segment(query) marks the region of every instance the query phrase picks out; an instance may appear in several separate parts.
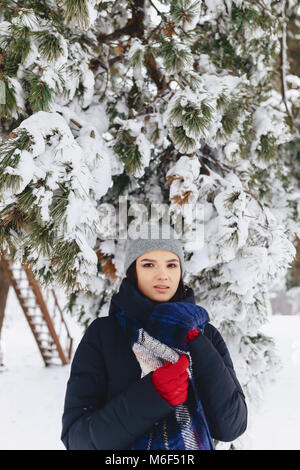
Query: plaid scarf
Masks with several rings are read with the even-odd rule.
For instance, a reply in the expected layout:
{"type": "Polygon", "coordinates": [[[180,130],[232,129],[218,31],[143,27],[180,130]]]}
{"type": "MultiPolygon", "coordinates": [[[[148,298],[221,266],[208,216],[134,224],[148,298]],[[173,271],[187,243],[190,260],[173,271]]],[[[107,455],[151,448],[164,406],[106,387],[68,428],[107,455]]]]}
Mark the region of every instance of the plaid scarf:
{"type": "Polygon", "coordinates": [[[205,309],[194,304],[183,302],[175,302],[169,303],[165,302],[158,305],[151,313],[144,329],[138,319],[128,315],[125,310],[116,312],[116,316],[122,329],[129,339],[133,351],[141,367],[142,377],[161,366],[167,361],[176,362],[182,353],[188,355],[190,363],[188,370],[190,383],[187,400],[182,404],[175,406],[173,411],[165,418],[154,424],[151,430],[133,443],[131,450],[151,449],[178,450],[214,450],[213,443],[194,381],[192,371],[192,359],[184,340],[188,330],[196,327],[203,333],[204,326],[210,320],[205,309]]]}

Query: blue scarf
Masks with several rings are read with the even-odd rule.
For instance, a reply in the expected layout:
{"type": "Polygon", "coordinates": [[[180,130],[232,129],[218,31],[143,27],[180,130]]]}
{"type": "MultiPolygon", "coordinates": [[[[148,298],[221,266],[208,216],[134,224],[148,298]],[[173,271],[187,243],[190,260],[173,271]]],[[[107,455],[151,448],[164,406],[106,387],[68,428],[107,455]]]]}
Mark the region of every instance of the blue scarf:
{"type": "MultiPolygon", "coordinates": [[[[153,351],[162,343],[178,354],[186,353],[189,357],[191,363],[191,357],[187,345],[184,340],[188,330],[196,328],[203,334],[204,326],[210,319],[205,309],[192,303],[182,302],[165,302],[159,304],[151,311],[144,329],[139,319],[127,314],[125,310],[119,311],[115,313],[121,327],[129,339],[132,348],[146,337],[154,346],[153,351]]],[[[214,447],[202,406],[192,375],[192,367],[190,367],[190,384],[186,403],[174,407],[174,411],[165,418],[159,421],[157,425],[153,426],[152,430],[141,437],[132,445],[131,450],[151,449],[178,450],[192,449],[197,450],[214,450],[214,447]]]]}

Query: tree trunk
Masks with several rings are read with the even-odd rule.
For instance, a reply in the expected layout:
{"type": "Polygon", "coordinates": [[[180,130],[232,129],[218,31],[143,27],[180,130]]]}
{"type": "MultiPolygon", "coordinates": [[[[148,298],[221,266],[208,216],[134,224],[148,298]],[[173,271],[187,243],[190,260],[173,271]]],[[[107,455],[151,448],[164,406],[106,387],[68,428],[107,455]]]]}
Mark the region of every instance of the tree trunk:
{"type": "Polygon", "coordinates": [[[0,366],[3,365],[3,354],[1,346],[1,332],[3,324],[4,317],[7,298],[8,294],[9,286],[9,280],[4,270],[0,259],[0,366]]]}

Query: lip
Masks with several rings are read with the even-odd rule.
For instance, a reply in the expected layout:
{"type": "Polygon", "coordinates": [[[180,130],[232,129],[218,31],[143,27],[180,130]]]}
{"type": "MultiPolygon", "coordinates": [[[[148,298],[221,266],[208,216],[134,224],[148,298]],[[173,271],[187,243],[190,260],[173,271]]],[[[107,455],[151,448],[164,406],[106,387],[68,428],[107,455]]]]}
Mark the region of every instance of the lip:
{"type": "Polygon", "coordinates": [[[165,286],[165,288],[161,287],[158,287],[154,286],[154,288],[155,288],[157,292],[166,292],[168,290],[169,286],[165,286]]]}

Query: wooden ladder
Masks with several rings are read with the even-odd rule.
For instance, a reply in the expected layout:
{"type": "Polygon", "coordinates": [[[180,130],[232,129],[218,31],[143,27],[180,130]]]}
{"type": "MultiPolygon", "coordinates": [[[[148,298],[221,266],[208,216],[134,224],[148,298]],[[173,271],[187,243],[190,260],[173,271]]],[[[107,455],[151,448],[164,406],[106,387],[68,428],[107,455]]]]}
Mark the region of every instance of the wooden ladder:
{"type": "Polygon", "coordinates": [[[43,290],[44,296],[43,295],[39,283],[35,280],[31,270],[26,266],[18,262],[12,261],[5,255],[2,254],[1,261],[4,269],[15,291],[17,297],[33,334],[43,359],[46,366],[53,365],[67,365],[70,361],[72,350],[72,339],[65,321],[54,290],[49,288],[43,290]]]}

